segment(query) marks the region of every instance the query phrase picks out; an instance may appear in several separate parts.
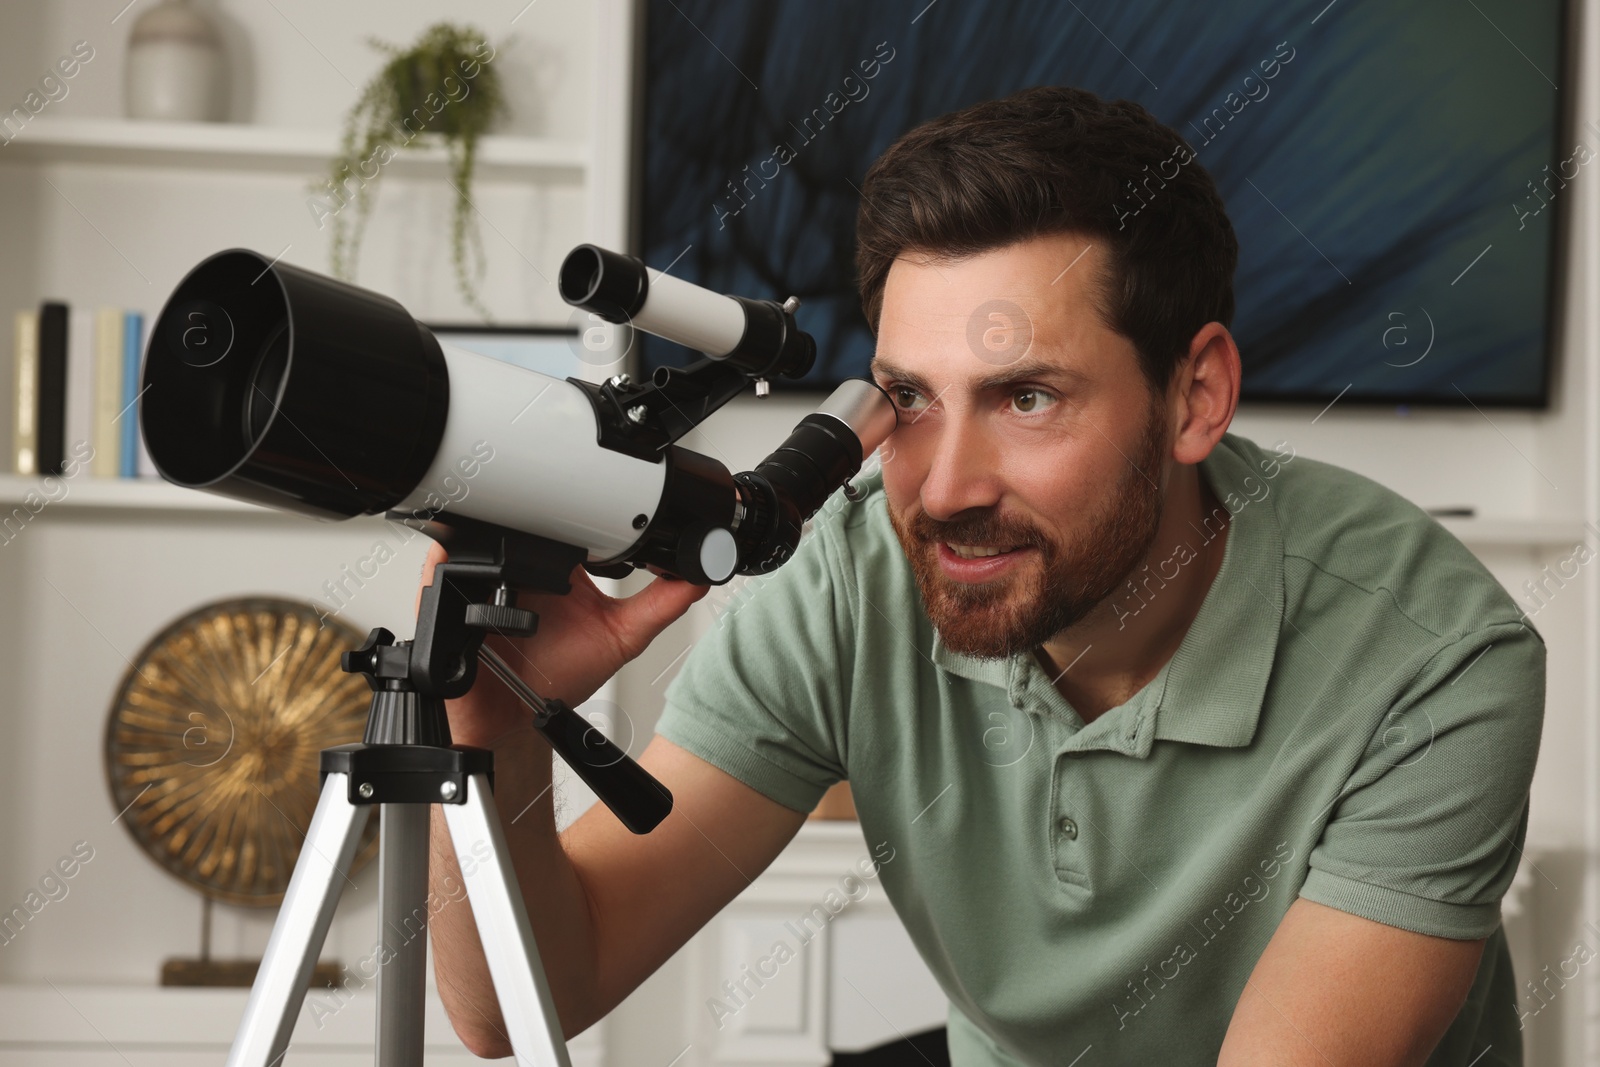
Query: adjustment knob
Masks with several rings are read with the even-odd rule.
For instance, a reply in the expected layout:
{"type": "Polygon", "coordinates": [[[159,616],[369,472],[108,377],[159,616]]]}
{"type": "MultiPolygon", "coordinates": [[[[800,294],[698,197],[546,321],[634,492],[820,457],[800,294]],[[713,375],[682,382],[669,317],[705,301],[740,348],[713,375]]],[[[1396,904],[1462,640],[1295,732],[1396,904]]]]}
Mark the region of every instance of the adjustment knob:
{"type": "Polygon", "coordinates": [[[692,582],[705,581],[718,586],[732,577],[739,565],[739,553],[737,541],[729,530],[719,525],[689,530],[680,539],[677,555],[677,572],[692,582]]]}
{"type": "Polygon", "coordinates": [[[739,564],[737,541],[727,528],[715,527],[705,533],[700,545],[699,560],[701,569],[713,582],[720,583],[732,577],[739,564]]]}
{"type": "Polygon", "coordinates": [[[531,636],[537,631],[538,617],[533,611],[508,605],[474,603],[467,606],[464,619],[468,626],[489,630],[510,636],[531,636]]]}
{"type": "Polygon", "coordinates": [[[359,673],[376,674],[379,660],[378,646],[392,646],[394,642],[394,635],[384,627],[378,627],[371,630],[364,642],[358,649],[346,651],[341,654],[341,669],[348,673],[359,673]]]}
{"type": "Polygon", "coordinates": [[[380,687],[379,678],[393,679],[406,677],[408,667],[409,643],[395,644],[394,635],[384,627],[377,627],[370,631],[364,643],[359,649],[342,652],[340,659],[341,669],[348,673],[358,673],[364,675],[371,689],[376,692],[380,687]]]}

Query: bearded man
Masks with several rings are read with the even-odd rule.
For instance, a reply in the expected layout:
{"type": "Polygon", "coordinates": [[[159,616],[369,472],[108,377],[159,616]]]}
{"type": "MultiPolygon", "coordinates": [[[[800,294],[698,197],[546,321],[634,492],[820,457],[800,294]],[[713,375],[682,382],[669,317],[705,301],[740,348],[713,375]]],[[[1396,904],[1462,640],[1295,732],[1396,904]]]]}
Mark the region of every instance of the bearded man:
{"type": "MultiPolygon", "coordinates": [[[[956,1067],[1087,1064],[1520,1065],[1516,992],[1498,906],[1518,866],[1543,713],[1545,648],[1509,596],[1457,540],[1415,506],[1360,475],[1230,434],[1242,372],[1231,324],[1237,243],[1214,184],[1181,138],[1135,104],[1044,86],[938,118],[902,136],[863,181],[857,256],[861,300],[878,342],[871,372],[900,415],[860,501],[826,509],[790,560],[689,654],[641,763],[674,792],[676,810],[653,834],[635,839],[598,807],[558,836],[549,793],[551,752],[507,693],[484,686],[449,706],[456,740],[498,750],[496,795],[565,1033],[575,1035],[608,1012],[774,860],[830,785],[848,779],[867,841],[894,850],[877,875],[949,1002],[949,1052],[956,1067]]],[[[536,689],[576,706],[705,591],[663,579],[624,601],[602,596],[579,568],[572,594],[531,604],[546,620],[539,637],[496,643],[536,689]]],[[[447,908],[433,923],[440,989],[459,1034],[480,1055],[509,1052],[469,909],[447,908]]],[[[446,830],[435,820],[434,891],[447,893],[457,870],[446,830]]]]}

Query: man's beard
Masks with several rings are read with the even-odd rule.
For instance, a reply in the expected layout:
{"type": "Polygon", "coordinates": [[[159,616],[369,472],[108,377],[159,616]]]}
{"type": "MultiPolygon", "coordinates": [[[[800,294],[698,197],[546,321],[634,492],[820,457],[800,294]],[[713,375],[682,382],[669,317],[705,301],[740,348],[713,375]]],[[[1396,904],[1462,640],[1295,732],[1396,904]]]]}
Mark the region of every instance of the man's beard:
{"type": "Polygon", "coordinates": [[[906,528],[890,506],[891,523],[911,564],[926,610],[944,645],[955,652],[980,658],[999,658],[1034,649],[1085,617],[1114,591],[1147,553],[1162,518],[1162,465],[1167,446],[1164,405],[1155,404],[1149,410],[1145,429],[1114,494],[1082,543],[1062,546],[1032,524],[988,511],[941,523],[920,511],[906,528]],[[945,576],[937,558],[939,542],[967,545],[1029,546],[1038,549],[1042,563],[1026,562],[1026,572],[983,583],[960,583],[945,576]]]}

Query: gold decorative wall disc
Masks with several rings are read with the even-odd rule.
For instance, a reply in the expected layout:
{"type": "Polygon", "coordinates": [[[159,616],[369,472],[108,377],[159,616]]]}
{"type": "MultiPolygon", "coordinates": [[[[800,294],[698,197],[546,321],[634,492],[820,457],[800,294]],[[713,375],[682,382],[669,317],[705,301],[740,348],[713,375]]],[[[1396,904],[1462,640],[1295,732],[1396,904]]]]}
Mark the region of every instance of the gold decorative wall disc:
{"type": "MultiPolygon", "coordinates": [[[[175,621],[148,643],[124,676],[113,703],[105,736],[106,769],[116,818],[159,866],[212,899],[237,904],[268,906],[280,904],[319,797],[319,750],[362,740],[371,694],[364,678],[339,669],[340,654],[361,644],[360,633],[306,603],[263,596],[210,603],[175,621]]],[[[370,817],[354,866],[358,868],[376,854],[378,818],[370,817]]]]}

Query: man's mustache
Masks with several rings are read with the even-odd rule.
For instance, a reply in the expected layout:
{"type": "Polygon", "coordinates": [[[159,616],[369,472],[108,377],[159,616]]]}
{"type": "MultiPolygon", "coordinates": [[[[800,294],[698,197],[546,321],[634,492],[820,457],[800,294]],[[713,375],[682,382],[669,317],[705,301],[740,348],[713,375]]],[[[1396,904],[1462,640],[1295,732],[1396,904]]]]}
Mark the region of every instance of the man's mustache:
{"type": "Polygon", "coordinates": [[[947,521],[933,520],[924,513],[918,513],[910,522],[909,529],[913,537],[925,543],[946,543],[962,545],[1029,547],[1049,550],[1053,543],[1038,528],[1026,523],[994,515],[981,515],[970,518],[947,521]]]}

